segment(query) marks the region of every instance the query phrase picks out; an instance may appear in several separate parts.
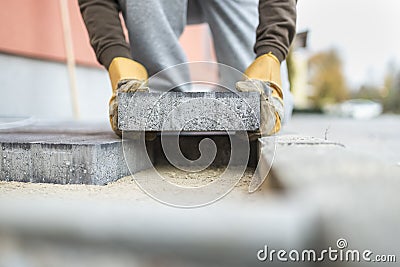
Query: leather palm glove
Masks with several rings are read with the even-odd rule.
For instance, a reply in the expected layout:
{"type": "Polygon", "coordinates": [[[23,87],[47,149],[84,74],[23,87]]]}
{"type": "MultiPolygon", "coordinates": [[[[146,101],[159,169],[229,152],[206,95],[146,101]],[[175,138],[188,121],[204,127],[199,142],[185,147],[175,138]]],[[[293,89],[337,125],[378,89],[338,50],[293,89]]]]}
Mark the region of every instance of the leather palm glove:
{"type": "Polygon", "coordinates": [[[273,135],[279,131],[281,127],[281,123],[284,114],[283,97],[281,86],[280,62],[272,53],[268,53],[257,58],[247,69],[245,73],[248,79],[244,81],[240,81],[236,83],[237,90],[243,92],[259,92],[261,96],[260,124],[260,128],[259,132],[249,133],[249,138],[254,139],[263,136],[273,135]]]}
{"type": "Polygon", "coordinates": [[[118,136],[122,137],[122,132],[118,128],[118,113],[117,92],[135,92],[137,91],[148,92],[147,82],[148,76],[147,71],[144,66],[137,62],[127,58],[117,57],[112,60],[108,70],[111,83],[112,87],[112,95],[109,104],[109,117],[111,126],[113,130],[118,136]]]}

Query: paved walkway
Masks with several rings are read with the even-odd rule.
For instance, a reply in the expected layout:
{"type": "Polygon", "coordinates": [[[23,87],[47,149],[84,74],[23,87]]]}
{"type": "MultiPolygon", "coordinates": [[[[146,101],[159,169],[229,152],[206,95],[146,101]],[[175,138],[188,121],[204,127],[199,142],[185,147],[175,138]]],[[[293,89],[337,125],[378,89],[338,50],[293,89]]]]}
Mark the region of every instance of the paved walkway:
{"type": "MultiPolygon", "coordinates": [[[[400,177],[399,155],[400,117],[386,116],[370,121],[357,121],[317,116],[295,116],[281,137],[277,137],[277,148],[272,172],[261,188],[255,193],[247,194],[248,179],[241,183],[226,197],[212,205],[198,209],[179,209],[166,206],[155,201],[140,191],[130,178],[126,178],[104,187],[77,185],[71,186],[12,183],[0,182],[0,265],[17,266],[15,262],[27,262],[38,265],[67,266],[78,262],[86,266],[106,266],[110,262],[115,266],[227,266],[258,266],[257,252],[266,245],[271,249],[292,249],[329,248],[338,249],[336,242],[340,239],[346,239],[348,249],[370,250],[375,254],[396,255],[399,261],[400,235],[399,197],[400,177]]],[[[364,266],[366,262],[318,262],[315,266],[364,266]]],[[[288,263],[279,264],[275,257],[275,262],[268,262],[268,266],[284,266],[288,263]]],[[[310,266],[310,262],[304,262],[296,266],[310,266]]],[[[386,263],[382,266],[397,266],[397,263],[386,263]]],[[[220,169],[207,176],[219,175],[220,169]]],[[[252,173],[249,169],[246,180],[252,173]]]]}
{"type": "Polygon", "coordinates": [[[316,115],[295,115],[288,126],[285,128],[285,132],[293,132],[316,137],[342,143],[346,146],[347,149],[357,151],[377,159],[382,159],[386,161],[390,164],[400,164],[400,116],[396,115],[386,115],[370,120],[355,120],[348,118],[341,118],[316,115]]]}

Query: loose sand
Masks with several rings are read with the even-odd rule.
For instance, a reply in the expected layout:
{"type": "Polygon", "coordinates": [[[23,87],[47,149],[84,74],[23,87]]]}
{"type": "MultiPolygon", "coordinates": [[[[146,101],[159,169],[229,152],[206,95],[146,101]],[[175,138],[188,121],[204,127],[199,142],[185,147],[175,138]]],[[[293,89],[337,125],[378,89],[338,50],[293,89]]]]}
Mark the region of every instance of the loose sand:
{"type": "MultiPolygon", "coordinates": [[[[74,185],[76,184],[63,185],[36,183],[8,182],[0,181],[0,195],[3,197],[11,196],[9,197],[28,199],[31,197],[47,197],[63,199],[87,199],[116,200],[120,201],[127,200],[143,200],[149,198],[140,189],[135,182],[132,176],[127,176],[105,186],[83,185],[74,185]]],[[[171,166],[158,166],[157,170],[168,182],[182,186],[201,186],[212,182],[220,176],[224,172],[224,168],[212,167],[200,172],[187,172],[179,170],[171,166]]],[[[236,187],[239,191],[247,192],[247,188],[255,169],[248,168],[245,172],[242,178],[236,187]]]]}

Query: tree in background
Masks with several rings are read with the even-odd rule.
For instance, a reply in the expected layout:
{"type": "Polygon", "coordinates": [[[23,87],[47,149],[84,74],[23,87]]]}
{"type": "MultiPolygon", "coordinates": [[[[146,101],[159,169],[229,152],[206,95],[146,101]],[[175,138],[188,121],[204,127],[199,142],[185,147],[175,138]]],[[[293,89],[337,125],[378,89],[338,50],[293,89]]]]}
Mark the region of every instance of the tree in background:
{"type": "Polygon", "coordinates": [[[349,92],[343,70],[343,64],[338,53],[334,50],[329,50],[331,51],[321,52],[316,54],[309,59],[309,67],[310,83],[314,89],[314,94],[312,98],[313,103],[317,108],[321,108],[325,105],[344,101],[344,100],[348,99],[349,92]]]}
{"type": "Polygon", "coordinates": [[[384,110],[385,112],[389,112],[400,113],[400,71],[397,71],[393,65],[389,65],[389,69],[385,79],[385,88],[386,92],[383,101],[384,110]]]}
{"type": "Polygon", "coordinates": [[[357,91],[353,91],[351,94],[351,98],[354,99],[365,99],[370,100],[381,103],[382,105],[384,100],[387,95],[387,91],[385,86],[380,86],[369,84],[363,84],[357,91]]]}

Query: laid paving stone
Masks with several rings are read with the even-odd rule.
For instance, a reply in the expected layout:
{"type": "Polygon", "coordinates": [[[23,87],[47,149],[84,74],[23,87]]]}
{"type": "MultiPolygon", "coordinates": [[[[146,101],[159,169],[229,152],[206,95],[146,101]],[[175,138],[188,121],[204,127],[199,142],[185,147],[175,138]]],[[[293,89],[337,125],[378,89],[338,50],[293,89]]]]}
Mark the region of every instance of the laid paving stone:
{"type": "Polygon", "coordinates": [[[272,170],[275,176],[289,188],[308,186],[315,183],[322,183],[328,186],[332,185],[345,184],[357,186],[357,184],[369,181],[380,180],[381,182],[396,181],[400,175],[400,168],[394,165],[388,164],[383,161],[376,160],[362,154],[347,150],[343,147],[328,145],[290,146],[279,146],[278,144],[272,170]]]}
{"type": "Polygon", "coordinates": [[[317,138],[297,135],[282,135],[275,138],[271,137],[260,138],[261,146],[270,146],[275,142],[276,149],[274,153],[262,155],[267,162],[273,161],[272,169],[270,175],[286,188],[302,188],[313,185],[317,183],[321,183],[327,186],[345,184],[351,184],[355,185],[363,181],[380,179],[382,181],[396,181],[400,174],[400,168],[383,160],[379,161],[366,155],[351,150],[339,143],[317,138]]]}
{"type": "MultiPolygon", "coordinates": [[[[108,126],[101,126],[93,124],[61,123],[37,123],[33,125],[0,131],[0,180],[42,183],[71,184],[82,184],[103,185],[130,174],[124,159],[122,145],[122,141],[109,130],[108,126]]],[[[136,150],[138,169],[143,169],[147,167],[140,160],[146,151],[136,150]]]]}
{"type": "MultiPolygon", "coordinates": [[[[361,258],[364,250],[372,250],[371,260],[378,255],[396,256],[398,261],[399,234],[397,230],[400,219],[397,212],[399,203],[398,190],[400,183],[400,168],[384,159],[378,160],[370,155],[357,152],[347,148],[342,144],[312,137],[296,135],[283,135],[274,137],[261,138],[261,146],[270,146],[275,143],[276,149],[274,156],[268,155],[262,155],[266,161],[273,159],[272,169],[265,184],[274,183],[279,185],[291,198],[307,200],[319,210],[320,220],[323,239],[320,245],[321,250],[331,247],[340,251],[337,244],[338,239],[344,239],[347,244],[343,251],[359,250],[361,261],[345,261],[337,260],[331,263],[327,257],[324,265],[335,266],[365,266],[366,262],[361,258]]],[[[386,266],[398,266],[396,262],[385,262],[386,266]]]]}
{"type": "MultiPolygon", "coordinates": [[[[309,151],[313,152],[319,146],[323,146],[328,147],[332,146],[337,147],[343,147],[342,144],[309,136],[304,136],[293,134],[286,134],[284,132],[278,135],[259,138],[257,142],[257,166],[254,177],[249,187],[249,192],[254,192],[261,186],[266,183],[276,189],[282,189],[282,187],[287,185],[281,182],[279,178],[283,176],[286,182],[287,178],[286,174],[288,171],[288,176],[291,177],[298,173],[293,172],[293,166],[298,166],[298,162],[302,162],[304,158],[303,155],[292,156],[291,152],[299,148],[303,151],[309,151]],[[283,161],[287,161],[281,165],[279,158],[280,151],[286,147],[288,151],[283,156],[283,161]],[[291,164],[292,160],[296,163],[291,164]]],[[[299,180],[294,179],[293,184],[299,180]]]]}
{"type": "Polygon", "coordinates": [[[359,251],[354,255],[360,255],[360,262],[351,260],[344,265],[340,260],[328,266],[367,266],[367,261],[362,258],[362,254],[365,250],[369,250],[373,253],[369,257],[373,263],[378,255],[384,255],[386,258],[385,266],[393,267],[398,266],[398,262],[400,258],[399,250],[400,244],[400,232],[397,230],[400,223],[400,215],[398,211],[399,196],[398,189],[400,185],[400,181],[382,181],[379,176],[374,180],[364,180],[360,176],[360,183],[340,183],[335,186],[328,186],[321,184],[306,189],[303,195],[307,195],[307,197],[319,206],[321,221],[323,228],[324,243],[323,248],[327,248],[330,246],[337,250],[337,240],[342,239],[346,240],[347,246],[343,251],[355,250],[359,251]]]}
{"type": "MultiPolygon", "coordinates": [[[[195,209],[174,209],[150,201],[134,202],[119,201],[113,203],[102,201],[60,201],[51,196],[46,199],[26,202],[10,199],[0,196],[0,212],[4,219],[0,220],[0,265],[9,267],[11,260],[5,255],[12,255],[27,264],[44,259],[43,255],[59,255],[59,257],[45,257],[49,266],[70,266],[77,262],[86,266],[108,266],[100,264],[104,261],[114,266],[153,266],[162,259],[163,266],[287,266],[287,263],[277,261],[276,254],[273,261],[260,262],[257,258],[258,251],[268,246],[269,250],[274,249],[303,249],[317,246],[320,238],[317,211],[307,203],[291,200],[265,199],[261,197],[223,201],[207,208],[195,209]],[[16,244],[24,245],[6,249],[7,244],[16,244]],[[145,261],[134,265],[138,259],[145,261]]],[[[300,262],[297,266],[309,266],[308,262],[300,262]]],[[[36,263],[38,267],[44,265],[36,263]]]]}
{"type": "Polygon", "coordinates": [[[182,131],[236,131],[240,130],[253,131],[259,129],[260,121],[260,97],[258,93],[208,92],[170,92],[166,93],[156,92],[146,93],[139,92],[135,93],[118,93],[119,109],[119,129],[126,131],[182,131]]]}

